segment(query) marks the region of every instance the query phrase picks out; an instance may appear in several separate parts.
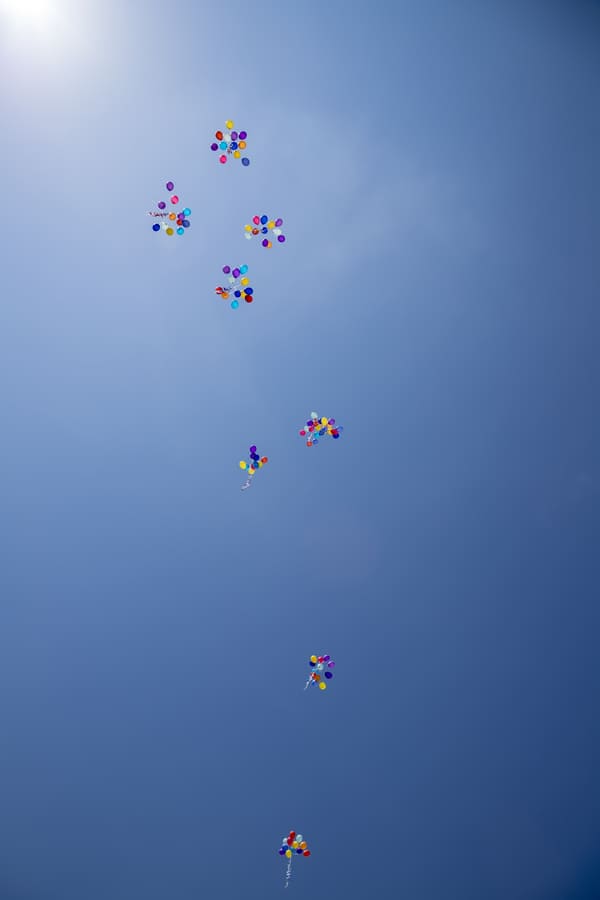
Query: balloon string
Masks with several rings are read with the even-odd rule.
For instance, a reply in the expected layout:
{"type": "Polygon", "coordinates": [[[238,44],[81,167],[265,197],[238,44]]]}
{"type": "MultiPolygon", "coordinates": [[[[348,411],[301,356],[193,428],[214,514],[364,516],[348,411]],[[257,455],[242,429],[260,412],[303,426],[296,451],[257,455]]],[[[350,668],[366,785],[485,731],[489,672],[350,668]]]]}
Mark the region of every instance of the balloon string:
{"type": "Polygon", "coordinates": [[[159,213],[151,211],[149,211],[147,215],[158,218],[159,217],[167,217],[171,214],[167,213],[159,213]]]}
{"type": "Polygon", "coordinates": [[[286,889],[289,885],[289,882],[291,877],[291,873],[292,861],[293,857],[291,857],[288,863],[288,865],[286,873],[286,881],[285,885],[286,889]]]}
{"type": "Polygon", "coordinates": [[[249,475],[245,483],[241,488],[242,492],[251,486],[251,480],[253,476],[254,475],[249,475]]]}

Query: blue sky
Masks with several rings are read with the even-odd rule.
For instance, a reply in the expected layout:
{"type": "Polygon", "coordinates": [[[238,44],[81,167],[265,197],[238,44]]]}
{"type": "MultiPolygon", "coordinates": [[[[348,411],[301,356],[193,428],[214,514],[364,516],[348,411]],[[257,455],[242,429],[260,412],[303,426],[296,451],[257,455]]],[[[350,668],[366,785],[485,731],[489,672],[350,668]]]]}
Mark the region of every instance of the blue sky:
{"type": "Polygon", "coordinates": [[[16,0],[0,2],[0,156],[5,207],[0,312],[1,483],[0,651],[0,900],[145,900],[281,896],[286,868],[276,851],[285,831],[302,830],[314,855],[295,864],[291,889],[300,896],[481,900],[585,900],[599,895],[600,850],[598,603],[600,580],[599,275],[600,11],[595,3],[403,2],[217,4],[57,0],[46,16],[18,17],[16,0]],[[155,236],[147,215],[170,178],[193,216],[182,239],[155,236]],[[249,134],[250,167],[220,166],[208,148],[214,133],[230,117],[249,134]],[[224,264],[248,263],[256,300],[235,313],[213,295],[224,264]],[[284,218],[287,243],[268,252],[243,240],[243,224],[262,212],[284,218]],[[345,425],[343,439],[308,450],[296,432],[313,408],[345,425]],[[325,694],[303,693],[308,656],[328,652],[337,660],[336,679],[325,694]],[[246,493],[238,464],[252,442],[271,460],[246,493]]]}

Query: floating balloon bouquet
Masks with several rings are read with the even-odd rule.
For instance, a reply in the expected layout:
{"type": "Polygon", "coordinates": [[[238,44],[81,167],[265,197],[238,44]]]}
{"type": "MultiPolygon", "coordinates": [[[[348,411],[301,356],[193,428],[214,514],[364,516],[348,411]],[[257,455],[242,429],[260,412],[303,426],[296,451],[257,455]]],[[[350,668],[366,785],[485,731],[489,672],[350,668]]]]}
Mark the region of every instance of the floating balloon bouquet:
{"type": "Polygon", "coordinates": [[[264,456],[261,458],[257,451],[256,444],[249,447],[249,462],[242,460],[238,463],[241,470],[248,473],[247,479],[241,489],[243,491],[250,487],[252,478],[260,468],[268,462],[268,458],[264,456]]]}
{"type": "MultiPolygon", "coordinates": [[[[189,217],[192,211],[187,207],[177,212],[166,212],[167,204],[163,199],[156,204],[159,212],[151,211],[147,214],[156,219],[162,219],[161,223],[155,222],[151,229],[155,232],[163,231],[168,236],[172,236],[175,232],[180,236],[184,234],[186,229],[190,226],[189,217]]],[[[166,189],[171,195],[170,200],[171,206],[175,206],[179,204],[179,198],[177,194],[172,193],[174,190],[174,184],[171,180],[166,183],[166,189]]]]}
{"type": "Polygon", "coordinates": [[[311,418],[306,421],[306,425],[299,431],[299,435],[306,438],[306,446],[310,447],[319,443],[319,438],[323,437],[330,436],[334,439],[339,439],[340,433],[344,431],[342,426],[337,426],[334,418],[321,417],[315,412],[311,412],[311,418]]]}
{"type": "Polygon", "coordinates": [[[307,846],[302,834],[297,834],[293,831],[290,831],[289,835],[282,839],[282,844],[279,850],[279,855],[283,856],[288,859],[288,864],[286,874],[286,880],[285,887],[288,887],[291,876],[292,861],[294,855],[300,855],[306,857],[310,857],[311,853],[307,846]]]}
{"type": "Polygon", "coordinates": [[[234,130],[234,122],[228,119],[225,123],[225,132],[219,130],[215,132],[216,142],[212,143],[210,149],[214,152],[222,151],[218,161],[223,165],[227,162],[228,156],[232,156],[236,159],[241,159],[242,166],[249,166],[250,162],[249,158],[242,155],[242,151],[246,149],[247,132],[242,130],[238,132],[234,130]]]}
{"type": "Polygon", "coordinates": [[[317,685],[322,692],[327,689],[327,681],[332,679],[334,674],[331,670],[336,666],[330,655],[318,656],[312,655],[309,660],[309,665],[311,669],[308,680],[305,686],[305,690],[312,685],[317,685]]]}
{"type": "Polygon", "coordinates": [[[261,216],[255,215],[252,219],[252,224],[246,224],[244,230],[246,239],[251,241],[253,237],[260,237],[263,248],[270,248],[274,245],[267,235],[272,232],[273,237],[276,237],[278,243],[284,243],[286,239],[281,230],[283,223],[283,219],[279,218],[271,221],[265,213],[261,216]]]}
{"type": "Polygon", "coordinates": [[[248,265],[245,264],[238,267],[233,268],[227,265],[223,266],[222,270],[224,274],[228,276],[228,286],[216,286],[215,293],[223,299],[228,299],[232,292],[233,298],[230,304],[232,309],[237,309],[239,306],[239,300],[242,299],[249,304],[254,300],[253,289],[249,284],[249,278],[247,277],[248,265]]]}

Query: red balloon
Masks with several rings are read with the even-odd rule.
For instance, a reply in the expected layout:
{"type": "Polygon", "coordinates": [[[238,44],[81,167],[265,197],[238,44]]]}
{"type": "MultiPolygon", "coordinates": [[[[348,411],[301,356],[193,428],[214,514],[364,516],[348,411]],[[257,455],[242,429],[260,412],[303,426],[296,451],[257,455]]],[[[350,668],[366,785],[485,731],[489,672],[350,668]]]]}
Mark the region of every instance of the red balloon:
{"type": "Polygon", "coordinates": [[[311,851],[307,849],[308,850],[304,850],[303,853],[304,856],[307,857],[311,855],[311,851]]]}
{"type": "Polygon", "coordinates": [[[294,831],[290,831],[289,836],[289,838],[293,840],[295,838],[296,834],[296,832],[294,831]]]}

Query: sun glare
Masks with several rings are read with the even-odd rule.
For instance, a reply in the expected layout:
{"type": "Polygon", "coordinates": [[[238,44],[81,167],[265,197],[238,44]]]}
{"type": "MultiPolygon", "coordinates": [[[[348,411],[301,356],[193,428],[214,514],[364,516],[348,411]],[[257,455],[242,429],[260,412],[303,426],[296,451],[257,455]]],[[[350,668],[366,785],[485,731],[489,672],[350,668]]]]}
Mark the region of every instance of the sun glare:
{"type": "Polygon", "coordinates": [[[56,11],[55,3],[51,0],[0,0],[0,14],[17,26],[28,26],[37,30],[42,30],[50,25],[56,11]]]}

